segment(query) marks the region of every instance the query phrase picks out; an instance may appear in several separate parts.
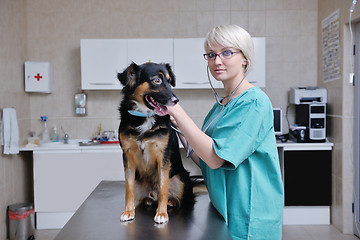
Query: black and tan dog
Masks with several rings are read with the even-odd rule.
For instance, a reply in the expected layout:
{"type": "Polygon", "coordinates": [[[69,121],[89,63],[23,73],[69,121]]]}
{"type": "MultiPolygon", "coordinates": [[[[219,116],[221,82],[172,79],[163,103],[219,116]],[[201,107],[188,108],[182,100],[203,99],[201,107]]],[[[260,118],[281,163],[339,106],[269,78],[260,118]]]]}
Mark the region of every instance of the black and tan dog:
{"type": "Polygon", "coordinates": [[[183,167],[179,151],[178,140],[175,132],[170,126],[170,121],[166,106],[175,104],[179,101],[171,89],[171,85],[175,87],[175,78],[169,64],[146,63],[142,65],[131,64],[124,72],[118,74],[118,78],[124,87],[122,91],[124,95],[120,106],[121,122],[119,128],[119,140],[122,148],[125,174],[125,187],[126,191],[125,202],[125,209],[121,216],[121,221],[129,221],[135,218],[135,201],[151,205],[157,202],[158,205],[154,219],[155,223],[164,223],[168,221],[167,206],[179,207],[186,202],[193,203],[194,199],[189,173],[183,167]]]}

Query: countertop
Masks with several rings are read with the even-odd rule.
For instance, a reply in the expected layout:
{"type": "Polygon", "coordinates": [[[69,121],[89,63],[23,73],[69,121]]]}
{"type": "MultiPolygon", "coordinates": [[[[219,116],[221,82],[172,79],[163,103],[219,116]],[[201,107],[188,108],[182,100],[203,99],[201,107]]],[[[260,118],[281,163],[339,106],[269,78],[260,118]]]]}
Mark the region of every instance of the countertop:
{"type": "Polygon", "coordinates": [[[56,142],[48,144],[46,147],[41,145],[40,146],[32,147],[21,146],[19,150],[22,152],[31,151],[36,152],[57,151],[69,151],[69,150],[73,151],[94,150],[107,150],[122,151],[120,146],[119,143],[103,144],[94,145],[86,146],[81,146],[80,147],[79,142],[86,142],[89,140],[83,140],[78,139],[74,140],[68,144],[64,144],[63,142],[56,142]]]}
{"type": "Polygon", "coordinates": [[[289,140],[286,142],[277,141],[277,146],[278,148],[282,148],[285,150],[331,150],[334,145],[334,144],[327,139],[326,140],[325,142],[311,142],[299,143],[289,140]]]}
{"type": "Polygon", "coordinates": [[[169,222],[162,224],[156,224],[153,220],[156,209],[155,207],[148,207],[141,205],[136,208],[135,220],[128,222],[120,222],[120,214],[124,210],[125,202],[125,195],[124,182],[120,181],[102,181],[96,188],[59,233],[54,240],[99,240],[128,239],[177,240],[190,239],[195,240],[220,239],[224,240],[228,239],[232,239],[231,235],[222,217],[216,210],[210,202],[208,194],[204,194],[196,196],[196,203],[192,206],[175,211],[169,211],[169,222]]]}
{"type": "MultiPolygon", "coordinates": [[[[94,145],[88,146],[81,146],[77,143],[85,140],[81,140],[77,139],[71,144],[66,145],[61,142],[56,143],[51,146],[43,147],[44,146],[33,147],[29,147],[21,146],[19,151],[35,151],[39,152],[46,151],[52,151],[77,150],[81,151],[86,150],[107,150],[122,151],[119,143],[105,144],[94,145]]],[[[313,148],[318,150],[324,147],[324,150],[332,148],[334,144],[327,140],[325,142],[313,143],[297,143],[289,140],[286,142],[277,141],[277,148],[285,148],[288,150],[307,149],[311,149],[313,148]]],[[[180,143],[179,148],[184,148],[180,143]]]]}

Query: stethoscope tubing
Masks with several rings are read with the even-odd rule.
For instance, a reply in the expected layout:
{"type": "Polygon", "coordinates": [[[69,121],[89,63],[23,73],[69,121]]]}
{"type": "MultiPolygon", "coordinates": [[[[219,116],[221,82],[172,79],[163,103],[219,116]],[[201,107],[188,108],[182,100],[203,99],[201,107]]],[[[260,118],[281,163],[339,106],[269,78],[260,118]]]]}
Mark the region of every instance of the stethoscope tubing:
{"type": "MultiPolygon", "coordinates": [[[[237,86],[232,92],[229,96],[229,97],[226,103],[224,104],[220,101],[219,97],[215,89],[214,88],[210,79],[209,68],[209,66],[207,66],[207,74],[208,80],[210,84],[211,88],[213,92],[217,103],[222,107],[220,111],[212,120],[204,129],[203,132],[206,133],[206,132],[209,128],[221,114],[225,108],[231,100],[232,97],[237,90],[240,86],[246,77],[248,72],[248,68],[247,66],[245,72],[244,76],[240,82],[237,86]]],[[[187,156],[186,156],[188,159],[193,152],[193,150],[190,151],[189,143],[187,141],[186,151],[187,149],[187,156]]],[[[172,128],[179,134],[180,134],[184,136],[181,131],[180,131],[171,125],[172,128]]]]}
{"type": "Polygon", "coordinates": [[[204,132],[205,134],[208,129],[215,121],[220,115],[231,100],[232,97],[237,90],[240,86],[246,77],[248,72],[248,68],[247,66],[245,72],[244,76],[240,82],[237,86],[232,92],[229,96],[229,97],[226,103],[224,104],[220,101],[219,97],[215,89],[214,88],[210,79],[209,68],[209,66],[207,66],[207,74],[208,80],[210,84],[211,88],[213,92],[217,103],[222,107],[220,111],[210,123],[204,128],[203,132],[204,132]]]}

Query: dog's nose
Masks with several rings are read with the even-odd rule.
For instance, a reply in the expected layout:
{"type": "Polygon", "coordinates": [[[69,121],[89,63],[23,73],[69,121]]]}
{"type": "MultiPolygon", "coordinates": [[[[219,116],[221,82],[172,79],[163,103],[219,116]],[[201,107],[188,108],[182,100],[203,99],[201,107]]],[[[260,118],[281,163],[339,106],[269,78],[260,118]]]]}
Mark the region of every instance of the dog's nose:
{"type": "Polygon", "coordinates": [[[171,101],[175,104],[179,102],[179,99],[175,96],[174,95],[171,99],[171,101]]]}

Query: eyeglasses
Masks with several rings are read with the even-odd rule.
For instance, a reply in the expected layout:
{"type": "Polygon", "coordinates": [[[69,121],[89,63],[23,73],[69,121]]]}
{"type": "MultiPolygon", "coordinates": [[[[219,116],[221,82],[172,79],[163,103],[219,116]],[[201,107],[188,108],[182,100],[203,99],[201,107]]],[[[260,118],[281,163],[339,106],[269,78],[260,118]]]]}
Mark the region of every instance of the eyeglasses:
{"type": "Polygon", "coordinates": [[[218,54],[213,52],[211,52],[203,54],[205,60],[215,60],[217,56],[218,56],[223,59],[227,59],[231,58],[233,54],[237,53],[241,53],[241,51],[238,51],[234,52],[230,50],[224,50],[224,51],[218,54]]]}

